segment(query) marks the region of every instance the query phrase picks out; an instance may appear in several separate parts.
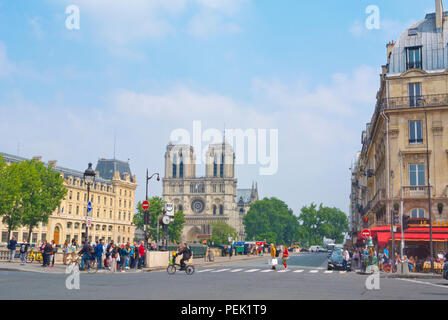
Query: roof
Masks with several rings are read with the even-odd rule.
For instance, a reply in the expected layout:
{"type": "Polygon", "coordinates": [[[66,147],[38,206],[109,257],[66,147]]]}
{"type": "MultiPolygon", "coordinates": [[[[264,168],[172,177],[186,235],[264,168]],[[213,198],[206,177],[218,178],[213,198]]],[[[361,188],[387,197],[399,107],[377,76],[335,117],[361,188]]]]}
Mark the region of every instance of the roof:
{"type": "Polygon", "coordinates": [[[237,196],[236,201],[239,202],[242,200],[245,204],[250,203],[251,201],[252,189],[237,189],[237,196]]]}
{"type": "Polygon", "coordinates": [[[448,12],[444,12],[444,22],[442,32],[437,32],[436,25],[435,13],[427,14],[424,20],[418,22],[412,25],[402,33],[395,45],[392,52],[388,73],[391,74],[400,74],[406,71],[406,65],[407,59],[406,48],[422,46],[422,60],[423,64],[422,69],[426,71],[430,71],[443,70],[448,68],[448,52],[446,44],[448,37],[448,22],[446,18],[448,16],[448,12]]]}
{"type": "Polygon", "coordinates": [[[121,178],[123,179],[124,175],[124,174],[128,173],[131,179],[132,177],[130,167],[128,162],[112,159],[100,159],[97,164],[96,167],[95,171],[99,171],[99,177],[104,179],[111,180],[113,179],[114,174],[115,170],[119,172],[121,178]]]}

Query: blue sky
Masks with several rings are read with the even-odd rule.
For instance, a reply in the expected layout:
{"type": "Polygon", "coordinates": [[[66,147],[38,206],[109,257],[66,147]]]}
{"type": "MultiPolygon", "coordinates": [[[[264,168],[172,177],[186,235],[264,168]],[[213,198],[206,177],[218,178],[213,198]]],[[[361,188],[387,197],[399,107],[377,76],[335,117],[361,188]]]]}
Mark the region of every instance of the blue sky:
{"type": "MultiPolygon", "coordinates": [[[[20,156],[42,155],[44,160],[57,159],[59,165],[81,170],[91,161],[101,157],[112,158],[114,131],[117,136],[117,158],[130,161],[132,170],[140,182],[136,197],[143,198],[145,169],[162,172],[165,147],[173,130],[180,127],[191,130],[193,120],[201,120],[203,128],[254,128],[279,129],[279,170],[274,176],[259,176],[258,165],[237,166],[238,187],[249,187],[253,180],[258,182],[261,196],[276,196],[284,200],[297,214],[303,205],[319,202],[348,211],[350,161],[360,146],[360,135],[372,113],[379,81],[380,66],[385,63],[387,41],[396,40],[404,29],[434,10],[434,1],[384,0],[309,1],[231,0],[58,0],[24,1],[0,0],[0,136],[0,151],[16,154],[20,143],[20,156]],[[80,30],[67,30],[65,8],[72,3],[80,8],[80,30]],[[380,30],[365,29],[366,7],[375,4],[380,10],[380,30]]],[[[152,194],[161,194],[161,185],[154,184],[151,188],[152,194]]]]}

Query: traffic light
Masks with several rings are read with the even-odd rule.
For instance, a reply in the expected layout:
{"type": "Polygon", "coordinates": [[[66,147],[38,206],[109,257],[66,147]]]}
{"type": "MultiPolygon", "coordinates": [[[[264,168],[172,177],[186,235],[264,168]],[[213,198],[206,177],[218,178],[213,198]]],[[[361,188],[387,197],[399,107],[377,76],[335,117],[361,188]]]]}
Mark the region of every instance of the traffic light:
{"type": "Polygon", "coordinates": [[[144,216],[144,225],[149,225],[150,223],[150,215],[148,211],[145,211],[144,216]]]}
{"type": "Polygon", "coordinates": [[[403,230],[405,230],[409,228],[409,223],[410,217],[408,216],[403,216],[403,230]]]}
{"type": "Polygon", "coordinates": [[[368,224],[368,217],[364,217],[363,220],[365,226],[369,225],[368,224]]]}

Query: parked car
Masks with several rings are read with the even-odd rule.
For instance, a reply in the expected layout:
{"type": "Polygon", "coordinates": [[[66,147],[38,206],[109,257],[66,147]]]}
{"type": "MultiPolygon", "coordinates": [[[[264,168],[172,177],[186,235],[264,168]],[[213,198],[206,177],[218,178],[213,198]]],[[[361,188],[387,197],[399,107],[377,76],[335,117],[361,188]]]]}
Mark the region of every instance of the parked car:
{"type": "MultiPolygon", "coordinates": [[[[339,248],[335,248],[332,253],[328,259],[328,270],[342,270],[343,268],[343,250],[339,248]]],[[[347,263],[347,268],[350,272],[351,270],[351,258],[347,263]]]]}

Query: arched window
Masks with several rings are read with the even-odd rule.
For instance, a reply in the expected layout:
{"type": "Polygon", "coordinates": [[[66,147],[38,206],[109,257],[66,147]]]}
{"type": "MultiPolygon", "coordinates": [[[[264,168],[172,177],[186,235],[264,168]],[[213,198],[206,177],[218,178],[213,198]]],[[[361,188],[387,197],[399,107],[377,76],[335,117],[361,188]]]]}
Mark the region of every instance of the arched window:
{"type": "Polygon", "coordinates": [[[178,206],[178,211],[183,211],[183,206],[181,205],[178,206]]]}
{"type": "Polygon", "coordinates": [[[222,178],[224,175],[224,153],[222,153],[221,157],[220,172],[220,177],[222,178]]]}
{"type": "Polygon", "coordinates": [[[179,177],[182,178],[183,178],[184,165],[183,162],[183,156],[181,152],[180,157],[179,173],[179,177]]]}
{"type": "Polygon", "coordinates": [[[173,160],[173,165],[172,172],[173,178],[176,178],[177,174],[177,155],[174,155],[173,160]]]}
{"type": "Polygon", "coordinates": [[[213,205],[213,215],[216,215],[217,211],[217,209],[216,205],[213,205]]]}
{"type": "Polygon", "coordinates": [[[217,160],[217,156],[215,155],[214,154],[213,170],[213,176],[216,177],[217,177],[217,165],[218,167],[217,160]]]}
{"type": "Polygon", "coordinates": [[[223,211],[224,209],[223,205],[220,205],[219,210],[219,214],[222,215],[223,215],[223,211]]]}
{"type": "Polygon", "coordinates": [[[418,208],[420,209],[415,209],[411,210],[410,217],[412,219],[420,219],[425,218],[425,211],[426,210],[418,208]]]}

